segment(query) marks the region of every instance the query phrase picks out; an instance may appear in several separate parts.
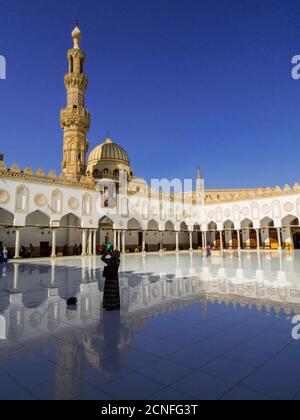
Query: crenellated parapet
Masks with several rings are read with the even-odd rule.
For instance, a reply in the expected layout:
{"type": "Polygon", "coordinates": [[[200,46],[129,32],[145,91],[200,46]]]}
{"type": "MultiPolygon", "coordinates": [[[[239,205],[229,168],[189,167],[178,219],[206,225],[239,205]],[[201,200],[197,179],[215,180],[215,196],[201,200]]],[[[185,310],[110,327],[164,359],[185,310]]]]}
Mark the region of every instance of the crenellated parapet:
{"type": "Polygon", "coordinates": [[[65,178],[57,176],[54,170],[50,170],[48,174],[41,168],[35,173],[31,168],[27,167],[22,171],[19,166],[15,163],[9,170],[3,162],[0,162],[0,178],[4,178],[12,180],[18,180],[21,182],[36,183],[40,184],[57,185],[69,187],[74,188],[95,190],[95,184],[88,181],[85,177],[81,177],[80,181],[75,181],[69,180],[65,178]]]}
{"type": "Polygon", "coordinates": [[[244,190],[239,189],[237,190],[205,190],[205,204],[216,204],[228,202],[246,201],[253,200],[283,196],[285,195],[298,194],[300,193],[300,186],[297,182],[292,186],[287,185],[282,189],[281,187],[277,186],[274,188],[246,189],[244,190]]]}

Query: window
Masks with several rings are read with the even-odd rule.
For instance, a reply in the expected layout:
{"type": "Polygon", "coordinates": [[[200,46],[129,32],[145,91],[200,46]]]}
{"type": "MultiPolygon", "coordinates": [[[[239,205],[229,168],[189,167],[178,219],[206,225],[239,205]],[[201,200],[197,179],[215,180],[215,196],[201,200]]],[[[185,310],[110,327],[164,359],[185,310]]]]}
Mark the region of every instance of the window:
{"type": "Polygon", "coordinates": [[[70,57],[70,73],[73,73],[74,68],[73,57],[70,57]]]}
{"type": "Polygon", "coordinates": [[[16,210],[19,211],[26,211],[27,209],[28,195],[28,191],[24,186],[23,188],[22,186],[18,188],[16,192],[16,210]]]}

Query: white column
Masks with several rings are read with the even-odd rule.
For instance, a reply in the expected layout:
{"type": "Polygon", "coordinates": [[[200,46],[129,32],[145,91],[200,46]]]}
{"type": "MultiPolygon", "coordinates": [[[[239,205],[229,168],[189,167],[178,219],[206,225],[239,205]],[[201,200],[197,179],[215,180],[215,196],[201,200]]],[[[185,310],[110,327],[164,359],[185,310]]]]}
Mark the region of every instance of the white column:
{"type": "Polygon", "coordinates": [[[279,250],[282,250],[282,243],[281,232],[281,228],[277,228],[278,242],[279,250]]]}
{"type": "Polygon", "coordinates": [[[226,239],[228,239],[227,242],[229,248],[232,249],[233,243],[232,235],[233,231],[231,230],[229,231],[227,231],[226,239]]]}
{"type": "Polygon", "coordinates": [[[126,232],[124,229],[122,232],[122,253],[125,254],[126,252],[126,232]]]}
{"type": "Polygon", "coordinates": [[[118,231],[118,249],[121,253],[122,244],[121,243],[121,231],[118,231]]]}
{"type": "Polygon", "coordinates": [[[204,232],[204,248],[206,249],[208,243],[207,232],[204,232]]]}
{"type": "Polygon", "coordinates": [[[220,236],[220,249],[223,250],[223,231],[221,231],[219,232],[220,236]]]}
{"type": "Polygon", "coordinates": [[[88,230],[84,229],[82,231],[82,256],[86,256],[87,254],[87,231],[88,230]]]}
{"type": "Polygon", "coordinates": [[[51,257],[54,258],[56,257],[56,229],[52,229],[52,248],[51,257]]]}
{"type": "Polygon", "coordinates": [[[117,247],[117,232],[114,228],[113,233],[113,247],[116,251],[117,247]]]}
{"type": "Polygon", "coordinates": [[[13,283],[13,287],[14,291],[17,291],[19,283],[19,269],[20,265],[17,263],[18,264],[14,264],[14,270],[13,283]]]}
{"type": "Polygon", "coordinates": [[[176,231],[176,252],[180,251],[179,250],[179,231],[176,231]]]}
{"type": "Polygon", "coordinates": [[[146,231],[142,231],[142,252],[146,252],[146,231]]]}
{"type": "Polygon", "coordinates": [[[92,235],[93,231],[91,230],[89,230],[88,246],[88,255],[91,256],[92,254],[92,248],[93,240],[92,235]]]}
{"type": "Polygon", "coordinates": [[[257,249],[259,252],[260,248],[260,238],[259,229],[256,229],[257,244],[257,249]]]}
{"type": "Polygon", "coordinates": [[[16,259],[20,258],[20,244],[21,236],[21,232],[20,228],[17,227],[16,229],[15,244],[15,254],[14,258],[16,259]]]}
{"type": "Polygon", "coordinates": [[[193,232],[191,231],[189,232],[190,240],[190,251],[193,251],[193,232]]]}
{"type": "Polygon", "coordinates": [[[237,230],[238,247],[239,252],[241,249],[241,234],[240,230],[237,230]]]}
{"type": "Polygon", "coordinates": [[[97,254],[97,230],[94,230],[93,235],[93,255],[96,256],[97,254]]]}
{"type": "Polygon", "coordinates": [[[163,233],[161,230],[160,235],[160,252],[162,252],[164,247],[163,246],[163,233]]]}

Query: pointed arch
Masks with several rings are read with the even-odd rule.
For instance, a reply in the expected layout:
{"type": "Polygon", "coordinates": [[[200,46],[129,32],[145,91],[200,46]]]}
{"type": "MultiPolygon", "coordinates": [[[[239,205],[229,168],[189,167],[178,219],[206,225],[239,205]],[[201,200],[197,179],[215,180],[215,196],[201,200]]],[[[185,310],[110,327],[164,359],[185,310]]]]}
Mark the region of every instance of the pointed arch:
{"type": "Polygon", "coordinates": [[[175,228],[174,223],[170,222],[172,221],[167,221],[165,224],[165,230],[168,231],[175,231],[175,228]]]}
{"type": "Polygon", "coordinates": [[[181,222],[180,226],[180,230],[183,231],[188,231],[188,227],[186,222],[184,221],[182,222],[181,222]]]}
{"type": "Polygon", "coordinates": [[[253,227],[253,221],[247,218],[245,218],[241,223],[241,228],[244,229],[250,229],[248,228],[252,229],[253,227]]]}
{"type": "Polygon", "coordinates": [[[8,226],[12,226],[14,222],[14,215],[10,212],[0,207],[0,225],[8,226]]]}
{"type": "Polygon", "coordinates": [[[224,230],[233,230],[234,228],[234,222],[232,220],[228,219],[228,220],[224,222],[223,227],[224,230]]]}
{"type": "Polygon", "coordinates": [[[282,226],[284,227],[299,226],[299,220],[296,216],[292,215],[288,215],[282,219],[282,226]]]}
{"type": "Polygon", "coordinates": [[[155,220],[153,219],[148,222],[147,230],[149,230],[158,231],[159,229],[159,223],[155,220]]]}
{"type": "Polygon", "coordinates": [[[114,228],[114,224],[113,220],[106,216],[105,216],[100,219],[99,220],[98,224],[99,228],[104,229],[112,229],[114,228]]]}
{"type": "Polygon", "coordinates": [[[45,213],[39,210],[37,210],[27,215],[25,222],[26,227],[27,226],[34,227],[49,227],[50,225],[50,216],[45,213]]]}
{"type": "Polygon", "coordinates": [[[260,227],[263,228],[270,227],[274,227],[275,225],[274,220],[269,217],[267,217],[263,218],[260,222],[260,227]]]}
{"type": "Polygon", "coordinates": [[[62,228],[80,228],[81,226],[81,219],[73,213],[68,213],[62,217],[61,222],[60,224],[62,228]]]}
{"type": "Polygon", "coordinates": [[[217,224],[213,221],[212,221],[208,223],[208,231],[213,231],[217,230],[217,224]]]}
{"type": "Polygon", "coordinates": [[[140,223],[137,219],[133,218],[129,220],[127,224],[127,229],[130,230],[141,230],[141,228],[142,228],[140,223]]]}

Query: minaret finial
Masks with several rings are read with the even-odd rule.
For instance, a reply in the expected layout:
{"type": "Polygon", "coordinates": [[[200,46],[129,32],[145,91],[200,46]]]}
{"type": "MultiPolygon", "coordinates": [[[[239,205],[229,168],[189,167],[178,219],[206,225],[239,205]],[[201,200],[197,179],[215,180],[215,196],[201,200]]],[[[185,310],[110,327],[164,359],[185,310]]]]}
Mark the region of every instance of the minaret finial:
{"type": "Polygon", "coordinates": [[[75,20],[75,27],[78,27],[79,25],[79,20],[77,17],[75,20]]]}
{"type": "Polygon", "coordinates": [[[76,19],[75,23],[75,27],[73,31],[72,32],[72,36],[74,44],[74,49],[78,49],[80,48],[79,46],[81,38],[81,32],[78,26],[79,24],[78,19],[76,19]]]}
{"type": "Polygon", "coordinates": [[[197,179],[201,179],[201,174],[200,165],[198,165],[197,175],[197,179]]]}

